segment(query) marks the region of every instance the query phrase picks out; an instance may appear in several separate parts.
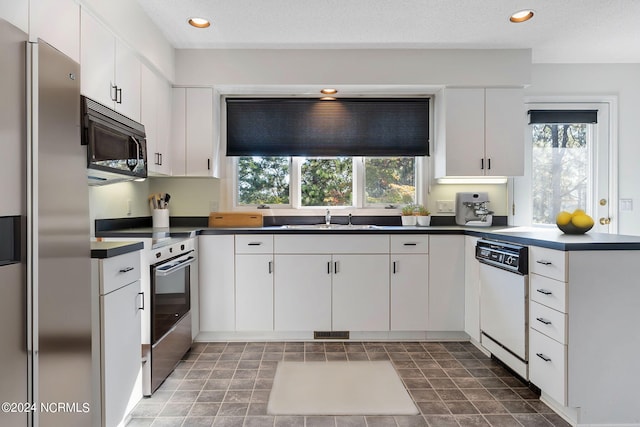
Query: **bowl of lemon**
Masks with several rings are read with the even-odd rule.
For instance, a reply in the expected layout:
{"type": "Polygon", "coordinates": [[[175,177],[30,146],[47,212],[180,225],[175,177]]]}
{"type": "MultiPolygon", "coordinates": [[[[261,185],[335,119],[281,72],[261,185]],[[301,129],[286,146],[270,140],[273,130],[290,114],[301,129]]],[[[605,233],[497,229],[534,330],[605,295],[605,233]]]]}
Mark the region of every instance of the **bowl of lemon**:
{"type": "Polygon", "coordinates": [[[556,217],[556,224],[560,230],[567,234],[584,234],[592,228],[594,224],[594,220],[581,209],[577,209],[572,213],[565,211],[560,212],[556,217]]]}

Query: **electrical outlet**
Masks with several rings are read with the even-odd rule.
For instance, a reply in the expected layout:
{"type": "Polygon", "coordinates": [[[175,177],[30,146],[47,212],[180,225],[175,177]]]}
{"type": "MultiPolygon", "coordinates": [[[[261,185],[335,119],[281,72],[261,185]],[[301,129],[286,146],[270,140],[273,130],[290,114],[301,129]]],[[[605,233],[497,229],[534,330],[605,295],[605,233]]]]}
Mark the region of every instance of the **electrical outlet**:
{"type": "Polygon", "coordinates": [[[437,212],[442,213],[453,213],[454,211],[454,201],[452,200],[437,200],[436,204],[437,208],[437,212]]]}
{"type": "Polygon", "coordinates": [[[633,211],[633,199],[620,199],[619,204],[619,210],[622,211],[633,211]]]}

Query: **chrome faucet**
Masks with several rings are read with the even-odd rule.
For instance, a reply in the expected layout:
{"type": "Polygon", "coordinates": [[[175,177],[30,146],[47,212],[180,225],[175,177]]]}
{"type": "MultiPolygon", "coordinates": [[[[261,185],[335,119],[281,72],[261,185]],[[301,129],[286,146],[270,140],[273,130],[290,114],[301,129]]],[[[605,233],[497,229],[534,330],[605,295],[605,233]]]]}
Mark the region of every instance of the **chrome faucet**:
{"type": "Polygon", "coordinates": [[[327,209],[325,216],[325,223],[326,225],[330,225],[331,221],[331,214],[329,209],[327,209]]]}

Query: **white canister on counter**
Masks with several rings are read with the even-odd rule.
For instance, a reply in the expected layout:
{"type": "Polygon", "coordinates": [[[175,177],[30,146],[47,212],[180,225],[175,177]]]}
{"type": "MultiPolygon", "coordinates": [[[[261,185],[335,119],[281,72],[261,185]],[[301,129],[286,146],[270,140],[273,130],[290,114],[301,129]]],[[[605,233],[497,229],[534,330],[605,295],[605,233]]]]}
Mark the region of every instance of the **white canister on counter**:
{"type": "Polygon", "coordinates": [[[153,228],[169,228],[169,209],[153,209],[152,214],[152,224],[153,228]]]}

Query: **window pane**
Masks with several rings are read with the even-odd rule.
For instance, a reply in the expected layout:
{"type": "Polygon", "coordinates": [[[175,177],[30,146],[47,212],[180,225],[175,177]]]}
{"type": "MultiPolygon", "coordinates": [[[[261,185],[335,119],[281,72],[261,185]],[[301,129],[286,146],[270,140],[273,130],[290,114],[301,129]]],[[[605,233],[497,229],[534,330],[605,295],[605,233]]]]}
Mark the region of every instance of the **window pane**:
{"type": "Polygon", "coordinates": [[[253,157],[239,157],[237,178],[238,182],[237,189],[238,193],[237,195],[238,205],[283,204],[290,204],[289,190],[290,168],[290,157],[253,157]]]}
{"type": "Polygon", "coordinates": [[[301,165],[301,206],[352,206],[353,176],[353,162],[351,157],[338,157],[336,158],[315,158],[305,159],[301,165]]]}
{"type": "Polygon", "coordinates": [[[391,157],[389,158],[365,158],[364,162],[365,168],[365,205],[407,204],[416,202],[415,169],[415,157],[391,157]]]}
{"type": "Polygon", "coordinates": [[[533,134],[532,179],[533,213],[532,223],[537,224],[555,224],[555,218],[558,213],[563,210],[571,212],[578,208],[584,209],[589,207],[587,198],[589,182],[589,124],[536,124],[531,126],[533,134]]]}

